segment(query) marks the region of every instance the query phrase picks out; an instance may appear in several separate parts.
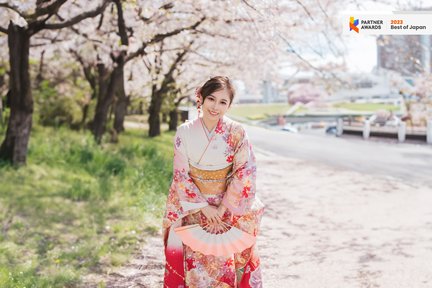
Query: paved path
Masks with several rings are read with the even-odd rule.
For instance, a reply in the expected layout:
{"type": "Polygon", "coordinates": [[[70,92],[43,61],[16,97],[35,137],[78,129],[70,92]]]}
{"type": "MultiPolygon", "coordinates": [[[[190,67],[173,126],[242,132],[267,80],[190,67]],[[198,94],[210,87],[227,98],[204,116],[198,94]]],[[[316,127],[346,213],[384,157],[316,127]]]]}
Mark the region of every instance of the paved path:
{"type": "MultiPolygon", "coordinates": [[[[258,150],[258,191],[267,208],[262,224],[262,230],[258,242],[263,265],[264,287],[328,288],[375,287],[395,288],[400,287],[432,287],[432,268],[430,264],[432,257],[432,188],[420,184],[406,183],[391,177],[374,176],[341,168],[335,168],[327,165],[277,156],[262,150],[258,150]]],[[[140,253],[127,265],[113,272],[104,279],[109,287],[162,287],[163,260],[161,240],[157,238],[150,238],[140,253]]]]}
{"type": "Polygon", "coordinates": [[[292,133],[270,130],[259,127],[249,126],[245,126],[254,146],[269,151],[277,151],[277,155],[311,161],[313,163],[320,163],[373,175],[391,176],[406,181],[410,181],[421,182],[432,187],[432,145],[422,145],[399,143],[395,140],[391,143],[386,142],[366,141],[359,137],[346,137],[338,138],[333,136],[323,135],[296,134],[292,133]]]}

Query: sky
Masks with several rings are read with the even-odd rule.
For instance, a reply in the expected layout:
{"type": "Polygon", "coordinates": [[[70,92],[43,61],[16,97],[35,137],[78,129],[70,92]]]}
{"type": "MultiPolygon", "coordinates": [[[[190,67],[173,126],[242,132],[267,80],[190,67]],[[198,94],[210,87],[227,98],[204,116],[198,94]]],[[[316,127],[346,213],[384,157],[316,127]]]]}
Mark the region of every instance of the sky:
{"type": "Polygon", "coordinates": [[[348,64],[348,70],[351,72],[369,72],[376,66],[377,62],[377,54],[376,37],[368,35],[354,35],[351,37],[347,36],[346,44],[348,49],[348,53],[346,57],[346,60],[348,64]]]}
{"type": "MultiPolygon", "coordinates": [[[[376,35],[367,35],[354,33],[350,34],[343,33],[343,30],[348,24],[342,16],[348,13],[353,13],[357,12],[382,14],[396,10],[395,5],[386,5],[372,1],[361,1],[361,7],[347,5],[335,15],[329,15],[335,18],[336,23],[340,23],[338,35],[343,41],[336,40],[332,43],[341,48],[342,43],[346,47],[342,49],[346,52],[344,57],[347,64],[348,72],[365,73],[371,72],[377,63],[377,54],[376,35]]],[[[325,52],[325,46],[320,46],[326,41],[319,41],[323,38],[312,31],[312,35],[304,34],[304,30],[300,36],[306,43],[315,43],[311,46],[318,47],[322,47],[320,51],[324,51],[324,55],[318,58],[315,52],[304,50],[300,43],[295,48],[302,56],[318,66],[329,63],[341,63],[341,57],[335,55],[329,51],[325,52]]],[[[288,76],[293,74],[297,69],[289,65],[281,69],[281,74],[288,76]]]]}

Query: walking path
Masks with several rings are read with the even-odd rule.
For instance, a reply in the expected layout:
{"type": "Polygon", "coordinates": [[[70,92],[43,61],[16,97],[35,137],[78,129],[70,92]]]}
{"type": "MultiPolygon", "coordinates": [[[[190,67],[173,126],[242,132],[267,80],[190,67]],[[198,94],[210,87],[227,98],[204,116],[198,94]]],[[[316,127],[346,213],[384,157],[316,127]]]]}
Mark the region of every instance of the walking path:
{"type": "MultiPolygon", "coordinates": [[[[332,168],[325,165],[280,157],[264,151],[257,151],[258,167],[258,180],[257,184],[260,197],[267,207],[262,223],[258,244],[262,262],[264,287],[328,288],[367,287],[432,287],[432,267],[430,263],[432,256],[432,187],[421,186],[414,183],[405,183],[396,179],[368,176],[355,172],[332,168]]],[[[110,274],[106,281],[107,287],[162,287],[163,269],[162,241],[159,237],[150,238],[140,253],[125,266],[110,274]]]]}

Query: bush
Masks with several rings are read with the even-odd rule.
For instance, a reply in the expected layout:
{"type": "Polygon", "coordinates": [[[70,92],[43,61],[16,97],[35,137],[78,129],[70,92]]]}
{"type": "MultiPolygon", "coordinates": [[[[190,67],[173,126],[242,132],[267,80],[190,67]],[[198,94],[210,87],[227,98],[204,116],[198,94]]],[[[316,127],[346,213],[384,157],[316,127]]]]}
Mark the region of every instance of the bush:
{"type": "Polygon", "coordinates": [[[38,113],[39,123],[44,126],[51,126],[56,127],[64,125],[73,128],[78,128],[82,117],[82,111],[77,99],[75,99],[74,95],[63,95],[59,93],[47,79],[41,82],[39,89],[35,90],[36,110],[38,113]]]}

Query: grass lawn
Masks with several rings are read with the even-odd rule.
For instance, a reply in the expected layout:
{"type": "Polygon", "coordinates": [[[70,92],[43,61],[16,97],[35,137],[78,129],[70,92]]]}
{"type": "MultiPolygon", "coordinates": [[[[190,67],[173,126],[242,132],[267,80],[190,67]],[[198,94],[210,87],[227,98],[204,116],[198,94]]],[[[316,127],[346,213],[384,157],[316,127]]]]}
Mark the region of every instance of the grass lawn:
{"type": "Polygon", "coordinates": [[[230,115],[234,116],[246,118],[250,120],[261,120],[273,115],[283,114],[288,111],[291,105],[284,103],[278,103],[276,104],[234,104],[230,109],[227,114],[229,117],[230,115]]]}
{"type": "MultiPolygon", "coordinates": [[[[160,229],[165,201],[172,175],[172,141],[173,133],[166,133],[153,139],[148,138],[143,130],[128,131],[120,136],[120,143],[97,146],[88,132],[78,132],[65,129],[43,128],[37,125],[33,130],[30,142],[27,166],[17,169],[5,164],[0,165],[0,287],[76,287],[80,285],[80,278],[87,273],[104,273],[110,267],[123,264],[131,253],[136,250],[145,239],[146,235],[153,234],[160,229]]],[[[4,130],[0,129],[0,133],[4,136],[4,130]]]]}
{"type": "Polygon", "coordinates": [[[374,112],[378,110],[380,110],[399,111],[400,110],[399,106],[392,105],[390,104],[370,103],[338,103],[340,104],[335,104],[334,107],[347,109],[355,111],[359,111],[374,112]]]}
{"type": "MultiPolygon", "coordinates": [[[[236,104],[231,107],[227,114],[229,116],[235,116],[249,119],[250,120],[262,120],[270,116],[284,114],[288,111],[291,106],[285,103],[280,103],[276,104],[236,104]]],[[[340,103],[332,105],[335,108],[342,108],[351,110],[355,111],[372,112],[379,110],[383,110],[398,111],[400,110],[399,106],[390,105],[388,104],[366,103],[340,103]]],[[[305,107],[299,107],[296,111],[296,113],[307,113],[309,108],[305,107]]]]}

